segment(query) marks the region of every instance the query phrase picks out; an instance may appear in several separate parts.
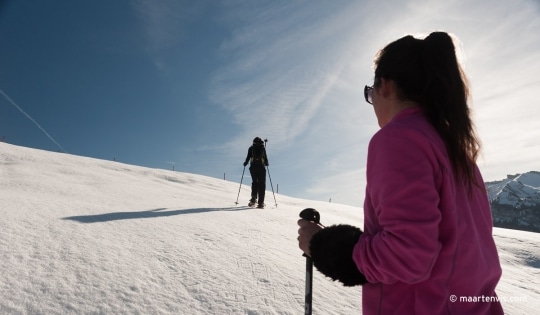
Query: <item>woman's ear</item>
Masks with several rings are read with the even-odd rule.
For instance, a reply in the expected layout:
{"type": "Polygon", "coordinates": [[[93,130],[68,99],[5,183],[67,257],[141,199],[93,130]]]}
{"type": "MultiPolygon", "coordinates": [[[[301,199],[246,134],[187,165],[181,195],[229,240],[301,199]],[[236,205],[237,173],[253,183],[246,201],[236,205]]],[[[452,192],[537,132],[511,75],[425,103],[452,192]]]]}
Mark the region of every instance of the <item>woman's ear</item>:
{"type": "Polygon", "coordinates": [[[395,85],[394,81],[387,79],[383,78],[379,78],[379,94],[385,98],[389,98],[392,94],[395,94],[395,85]]]}

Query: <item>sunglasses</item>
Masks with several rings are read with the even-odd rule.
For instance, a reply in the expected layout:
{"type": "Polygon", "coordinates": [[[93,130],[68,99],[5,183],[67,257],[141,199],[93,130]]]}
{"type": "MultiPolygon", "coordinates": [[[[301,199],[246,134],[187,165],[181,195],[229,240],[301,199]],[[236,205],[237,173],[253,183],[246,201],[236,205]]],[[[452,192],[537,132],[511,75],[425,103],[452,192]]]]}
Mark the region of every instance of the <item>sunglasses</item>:
{"type": "Polygon", "coordinates": [[[366,102],[370,103],[368,104],[373,104],[372,99],[373,91],[374,87],[372,86],[368,86],[366,85],[364,89],[364,95],[366,102]]]}

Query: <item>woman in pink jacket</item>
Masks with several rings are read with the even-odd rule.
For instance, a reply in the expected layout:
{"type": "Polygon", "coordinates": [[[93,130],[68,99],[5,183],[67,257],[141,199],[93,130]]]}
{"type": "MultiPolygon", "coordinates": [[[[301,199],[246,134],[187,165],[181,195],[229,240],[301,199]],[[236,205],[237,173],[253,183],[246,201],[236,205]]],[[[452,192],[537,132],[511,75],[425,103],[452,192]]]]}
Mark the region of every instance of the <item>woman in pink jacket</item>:
{"type": "Polygon", "coordinates": [[[362,285],[362,314],[504,314],[494,290],[502,274],[497,251],[492,235],[492,217],[482,177],[475,163],[480,147],[469,113],[467,81],[457,60],[452,39],[447,33],[435,32],[423,39],[407,36],[392,42],[376,55],[374,85],[365,87],[365,100],[373,106],[381,129],[371,139],[368,150],[366,195],[364,205],[364,231],[348,225],[340,225],[323,228],[315,223],[304,220],[299,221],[299,247],[310,256],[319,271],[347,286],[362,285]]]}

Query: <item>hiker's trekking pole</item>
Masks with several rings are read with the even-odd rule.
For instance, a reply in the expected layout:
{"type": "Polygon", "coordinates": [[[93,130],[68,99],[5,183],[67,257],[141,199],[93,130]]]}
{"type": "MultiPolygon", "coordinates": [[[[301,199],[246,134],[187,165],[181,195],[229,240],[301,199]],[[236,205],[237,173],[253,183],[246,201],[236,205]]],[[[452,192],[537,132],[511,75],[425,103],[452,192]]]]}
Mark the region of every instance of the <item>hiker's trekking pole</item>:
{"type": "Polygon", "coordinates": [[[241,188],[242,183],[245,170],[245,166],[246,167],[245,165],[242,173],[241,182],[240,180],[240,185],[238,193],[237,199],[235,203],[236,204],[238,204],[238,200],[241,188]]]}
{"type": "MultiPolygon", "coordinates": [[[[311,258],[305,254],[302,255],[306,258],[306,271],[305,294],[305,310],[304,315],[312,315],[312,291],[313,269],[313,262],[311,258]]],[[[310,208],[306,208],[300,212],[300,217],[303,219],[314,222],[319,224],[320,219],[320,215],[318,211],[314,209],[310,208]]]]}
{"type": "MultiPolygon", "coordinates": [[[[270,181],[273,195],[274,199],[276,208],[277,207],[277,203],[275,195],[273,188],[273,186],[270,173],[268,164],[266,167],[268,172],[268,174],[270,181]]],[[[264,139],[264,144],[266,150],[266,144],[268,141],[268,139],[264,139]]]]}
{"type": "Polygon", "coordinates": [[[267,168],[270,181],[273,195],[275,203],[276,208],[277,207],[277,203],[273,188],[272,182],[269,169],[269,166],[266,166],[267,168]]]}

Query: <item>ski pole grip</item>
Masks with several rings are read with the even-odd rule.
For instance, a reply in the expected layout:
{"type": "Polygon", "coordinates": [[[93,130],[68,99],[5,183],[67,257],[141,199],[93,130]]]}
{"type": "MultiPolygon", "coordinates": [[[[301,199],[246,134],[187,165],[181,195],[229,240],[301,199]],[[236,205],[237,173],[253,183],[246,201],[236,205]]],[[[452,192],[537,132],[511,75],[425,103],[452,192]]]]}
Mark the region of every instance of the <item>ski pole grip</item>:
{"type": "Polygon", "coordinates": [[[311,221],[318,224],[320,223],[320,215],[318,211],[312,208],[306,208],[300,212],[300,216],[301,218],[306,220],[311,221]]]}
{"type": "MultiPolygon", "coordinates": [[[[312,208],[306,208],[300,212],[300,216],[301,218],[306,220],[311,221],[318,224],[320,223],[320,215],[318,211],[312,208]]],[[[303,256],[310,260],[312,259],[304,253],[303,256]]]]}

